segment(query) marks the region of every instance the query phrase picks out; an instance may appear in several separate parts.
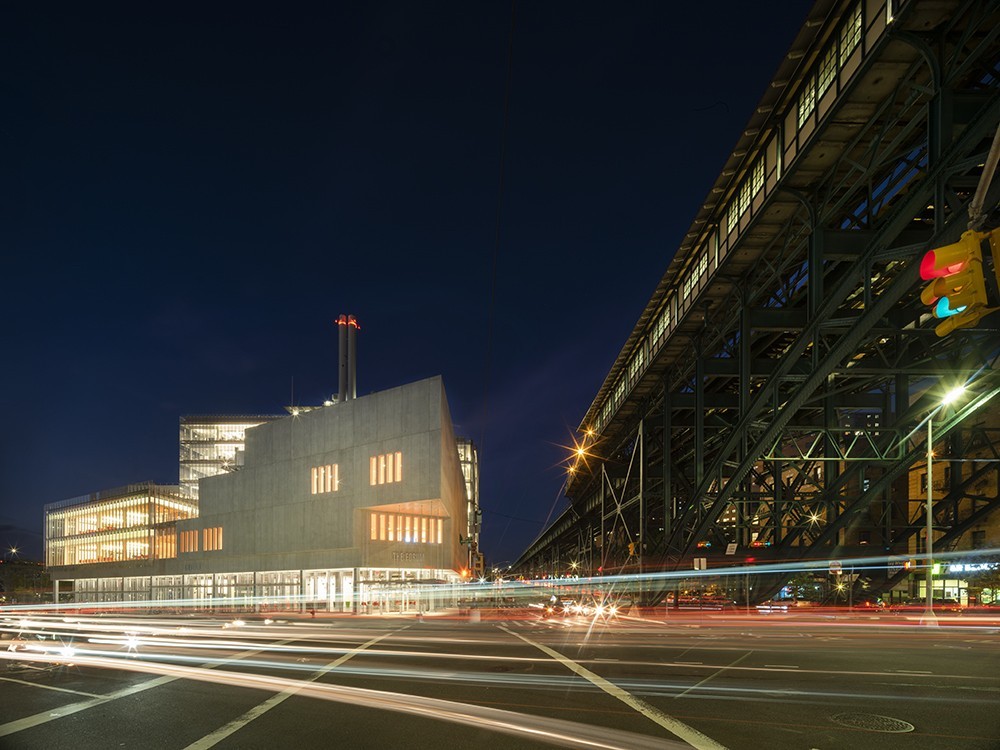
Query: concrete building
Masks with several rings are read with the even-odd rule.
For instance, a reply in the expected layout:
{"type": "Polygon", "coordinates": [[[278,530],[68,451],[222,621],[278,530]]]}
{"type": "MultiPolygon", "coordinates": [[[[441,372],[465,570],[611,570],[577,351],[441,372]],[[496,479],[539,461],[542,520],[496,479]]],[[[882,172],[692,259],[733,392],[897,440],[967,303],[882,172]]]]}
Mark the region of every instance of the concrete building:
{"type": "Polygon", "coordinates": [[[353,384],[343,388],[343,373],[354,374],[352,366],[342,369],[341,395],[323,407],[291,410],[291,414],[246,428],[244,458],[240,470],[201,478],[196,498],[180,487],[143,483],[52,504],[45,507],[45,555],[55,588],[71,580],[76,601],[190,601],[196,606],[293,607],[341,611],[416,611],[448,605],[451,597],[447,584],[461,582],[468,571],[469,553],[461,541],[470,528],[470,504],[442,378],[434,377],[355,399],[353,384]]]}

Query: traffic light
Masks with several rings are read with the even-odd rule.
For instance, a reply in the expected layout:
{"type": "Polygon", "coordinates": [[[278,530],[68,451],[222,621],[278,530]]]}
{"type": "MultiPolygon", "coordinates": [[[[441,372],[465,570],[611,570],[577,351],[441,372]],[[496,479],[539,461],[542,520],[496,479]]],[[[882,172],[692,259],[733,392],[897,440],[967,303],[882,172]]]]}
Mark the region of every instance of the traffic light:
{"type": "Polygon", "coordinates": [[[994,261],[995,253],[1000,237],[994,238],[994,232],[978,232],[971,230],[964,232],[958,242],[928,251],[920,262],[920,278],[931,282],[921,292],[921,301],[932,308],[935,317],[943,321],[935,327],[936,334],[942,338],[957,329],[976,325],[983,316],[1000,308],[1000,294],[994,261]]]}

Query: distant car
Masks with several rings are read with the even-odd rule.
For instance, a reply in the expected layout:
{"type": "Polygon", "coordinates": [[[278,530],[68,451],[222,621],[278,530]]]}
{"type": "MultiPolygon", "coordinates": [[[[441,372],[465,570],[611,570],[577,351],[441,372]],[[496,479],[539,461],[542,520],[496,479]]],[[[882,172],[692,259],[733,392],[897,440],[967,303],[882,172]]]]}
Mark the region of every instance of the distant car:
{"type": "Polygon", "coordinates": [[[880,597],[870,596],[863,596],[855,599],[853,603],[854,608],[869,610],[880,612],[885,609],[885,605],[883,601],[880,597]]]}

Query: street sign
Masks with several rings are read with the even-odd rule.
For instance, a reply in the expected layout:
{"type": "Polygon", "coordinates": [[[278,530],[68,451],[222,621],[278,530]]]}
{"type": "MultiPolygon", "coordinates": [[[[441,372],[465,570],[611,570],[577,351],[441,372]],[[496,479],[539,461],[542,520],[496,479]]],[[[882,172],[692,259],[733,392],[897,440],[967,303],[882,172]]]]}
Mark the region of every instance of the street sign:
{"type": "Polygon", "coordinates": [[[738,545],[735,543],[728,543],[725,554],[728,555],[735,555],[737,550],[738,545]]]}
{"type": "Polygon", "coordinates": [[[837,574],[839,575],[842,571],[842,564],[840,561],[832,560],[829,564],[829,572],[832,574],[837,574]]]}

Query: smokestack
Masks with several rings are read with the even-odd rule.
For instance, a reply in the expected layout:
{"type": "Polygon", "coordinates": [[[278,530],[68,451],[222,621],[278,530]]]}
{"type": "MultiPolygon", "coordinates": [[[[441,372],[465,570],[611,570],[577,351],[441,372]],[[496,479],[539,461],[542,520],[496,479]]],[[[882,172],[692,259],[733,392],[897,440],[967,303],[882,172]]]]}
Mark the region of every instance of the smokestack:
{"type": "Polygon", "coordinates": [[[342,403],[347,399],[348,387],[348,371],[349,367],[348,352],[348,323],[347,316],[342,314],[337,320],[339,345],[338,354],[339,360],[338,403],[342,403]]]}
{"type": "Polygon", "coordinates": [[[348,369],[347,392],[347,399],[356,399],[356,380],[357,374],[356,367],[357,345],[357,333],[360,328],[357,321],[353,315],[347,315],[347,327],[348,343],[347,347],[348,355],[348,369]]]}

